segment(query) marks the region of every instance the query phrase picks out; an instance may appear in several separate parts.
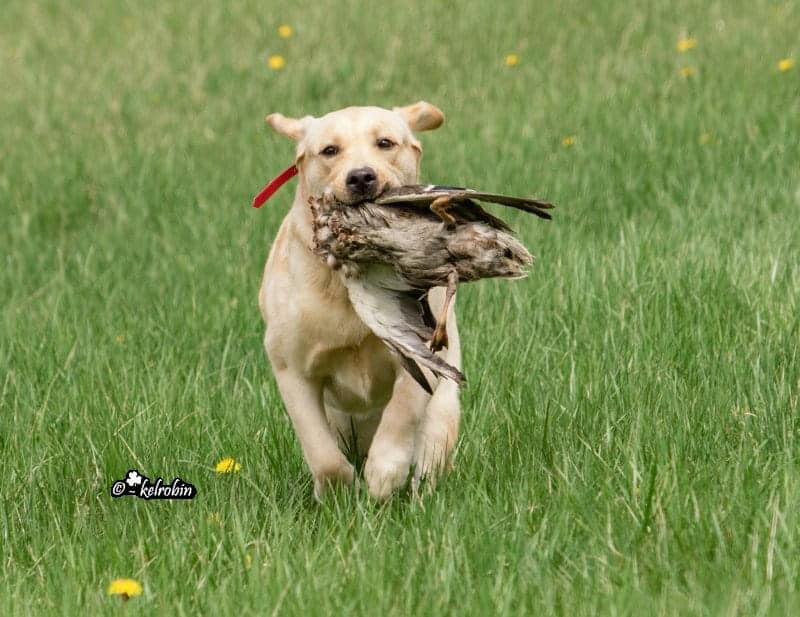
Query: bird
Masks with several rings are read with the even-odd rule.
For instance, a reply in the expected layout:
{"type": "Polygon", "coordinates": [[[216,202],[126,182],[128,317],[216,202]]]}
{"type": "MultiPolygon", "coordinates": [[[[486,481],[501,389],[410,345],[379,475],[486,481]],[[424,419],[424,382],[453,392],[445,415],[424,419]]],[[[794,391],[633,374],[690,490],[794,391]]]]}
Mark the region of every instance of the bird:
{"type": "Polygon", "coordinates": [[[458,284],[488,278],[524,278],[534,259],[507,224],[482,208],[476,201],[490,202],[518,209],[545,219],[553,218],[547,211],[555,206],[545,201],[440,185],[409,185],[386,190],[375,198],[355,203],[340,202],[330,192],[309,200],[312,214],[313,251],[334,270],[340,270],[353,308],[368,328],[399,356],[404,368],[429,395],[432,389],[420,366],[430,369],[436,376],[450,379],[461,385],[466,381],[464,374],[435,353],[447,346],[446,319],[458,284]],[[446,287],[445,302],[438,316],[433,315],[426,295],[434,287],[446,287]]]}

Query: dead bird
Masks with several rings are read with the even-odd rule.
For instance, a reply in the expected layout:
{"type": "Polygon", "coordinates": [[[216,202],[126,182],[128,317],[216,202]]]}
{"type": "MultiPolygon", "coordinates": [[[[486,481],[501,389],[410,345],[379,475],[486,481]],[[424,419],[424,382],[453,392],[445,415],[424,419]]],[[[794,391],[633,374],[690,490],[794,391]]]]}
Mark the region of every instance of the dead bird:
{"type": "Polygon", "coordinates": [[[447,345],[446,322],[448,311],[458,283],[488,278],[522,278],[534,259],[505,222],[484,210],[475,200],[487,201],[512,207],[549,220],[552,204],[534,199],[520,198],[454,187],[413,185],[387,190],[376,199],[355,204],[345,204],[328,195],[310,200],[315,252],[334,269],[341,269],[351,302],[357,314],[374,333],[399,354],[406,369],[427,392],[432,390],[419,365],[426,367],[437,375],[463,383],[465,376],[435,353],[447,345]],[[446,287],[445,303],[439,317],[434,319],[427,301],[428,290],[439,286],[446,287]]]}

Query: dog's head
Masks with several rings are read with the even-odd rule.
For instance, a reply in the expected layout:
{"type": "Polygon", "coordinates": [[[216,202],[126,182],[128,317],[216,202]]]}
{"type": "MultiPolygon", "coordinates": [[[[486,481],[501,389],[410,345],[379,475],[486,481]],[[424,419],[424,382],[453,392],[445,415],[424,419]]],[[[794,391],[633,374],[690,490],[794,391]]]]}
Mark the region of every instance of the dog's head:
{"type": "Polygon", "coordinates": [[[345,203],[352,203],[371,198],[386,189],[416,183],[422,149],[413,132],[436,129],[444,122],[444,115],[438,108],[424,101],[391,110],[375,107],[350,107],[319,117],[290,118],[278,113],[268,115],[266,121],[273,129],[297,142],[296,161],[303,183],[310,196],[317,197],[330,190],[336,198],[345,203]]]}

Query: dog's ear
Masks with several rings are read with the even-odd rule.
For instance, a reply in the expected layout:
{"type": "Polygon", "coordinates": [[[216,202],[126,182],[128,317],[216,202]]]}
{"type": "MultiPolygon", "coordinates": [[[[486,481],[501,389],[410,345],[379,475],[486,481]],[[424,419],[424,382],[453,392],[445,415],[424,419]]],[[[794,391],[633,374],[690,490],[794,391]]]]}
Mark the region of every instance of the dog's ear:
{"type": "Polygon", "coordinates": [[[393,111],[399,114],[413,131],[424,131],[436,129],[444,122],[444,114],[439,108],[425,101],[421,101],[404,107],[394,107],[393,111]]]}
{"type": "Polygon", "coordinates": [[[266,116],[266,123],[276,132],[296,141],[300,141],[304,136],[309,123],[313,120],[313,116],[306,116],[302,118],[290,118],[278,113],[273,113],[266,116]]]}

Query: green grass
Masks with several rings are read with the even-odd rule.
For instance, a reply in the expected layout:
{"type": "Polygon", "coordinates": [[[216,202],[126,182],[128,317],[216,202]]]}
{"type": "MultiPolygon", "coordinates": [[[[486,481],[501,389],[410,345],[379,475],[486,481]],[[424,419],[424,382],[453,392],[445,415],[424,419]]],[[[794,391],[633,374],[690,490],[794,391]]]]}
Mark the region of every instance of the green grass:
{"type": "Polygon", "coordinates": [[[779,73],[777,60],[800,56],[798,2],[615,2],[459,3],[455,1],[367,4],[325,0],[313,3],[115,3],[5,2],[0,17],[0,301],[0,614],[295,615],[787,615],[800,613],[800,224],[800,66],[779,73]],[[318,114],[349,104],[402,105],[422,98],[440,105],[449,118],[442,130],[425,135],[424,179],[548,197],[559,205],[554,223],[509,217],[539,260],[525,282],[485,282],[462,288],[459,312],[469,386],[463,391],[463,428],[454,475],[421,504],[403,497],[380,508],[363,490],[337,492],[321,507],[312,500],[310,481],[261,347],[262,326],[255,298],[268,248],[292,195],[286,188],[261,212],[249,209],[249,198],[292,158],[292,146],[263,127],[265,113],[318,114]],[[108,489],[131,465],[151,475],[183,476],[201,491],[192,503],[112,501],[108,489]],[[141,580],[145,595],[125,604],[104,594],[110,580],[120,575],[141,580]],[[242,461],[240,474],[217,475],[212,466],[226,454],[242,461]],[[684,34],[698,38],[698,48],[679,55],[675,42],[684,34]],[[287,57],[283,72],[268,71],[265,59],[275,52],[287,57]],[[294,26],[294,38],[277,38],[280,23],[294,26]],[[518,67],[503,66],[508,52],[521,55],[518,67]],[[683,65],[697,69],[689,80],[678,74],[683,65]]]}

